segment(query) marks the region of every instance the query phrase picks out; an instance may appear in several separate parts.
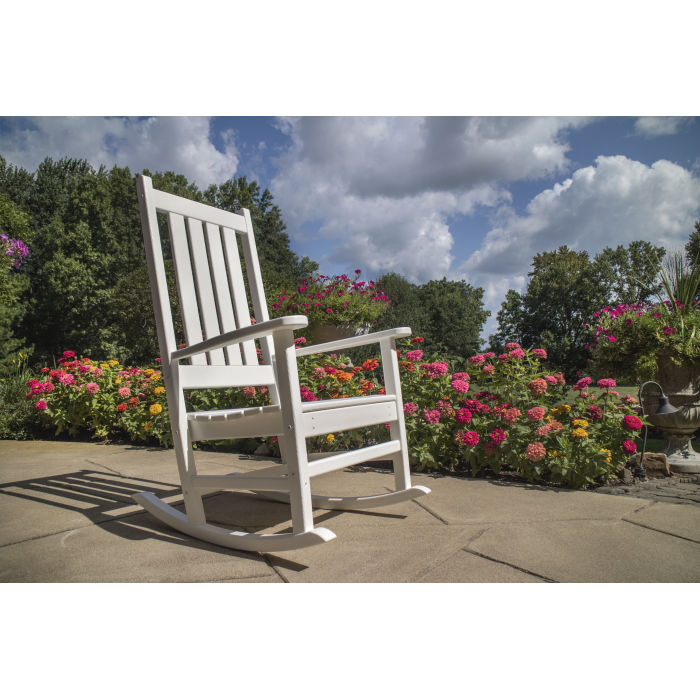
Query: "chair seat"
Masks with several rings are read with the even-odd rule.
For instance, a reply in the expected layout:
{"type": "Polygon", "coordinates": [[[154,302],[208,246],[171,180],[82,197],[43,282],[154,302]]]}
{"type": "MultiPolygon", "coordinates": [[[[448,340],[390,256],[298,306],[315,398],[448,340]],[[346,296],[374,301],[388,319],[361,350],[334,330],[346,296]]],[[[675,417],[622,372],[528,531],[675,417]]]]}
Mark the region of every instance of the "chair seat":
{"type": "MultiPolygon", "coordinates": [[[[268,405],[270,406],[228,409],[220,409],[208,411],[188,412],[186,417],[191,421],[223,421],[236,420],[244,417],[248,417],[280,413],[280,405],[268,405]]],[[[301,412],[305,413],[361,405],[396,401],[395,395],[372,394],[374,395],[358,396],[345,398],[303,402],[301,412]]]]}

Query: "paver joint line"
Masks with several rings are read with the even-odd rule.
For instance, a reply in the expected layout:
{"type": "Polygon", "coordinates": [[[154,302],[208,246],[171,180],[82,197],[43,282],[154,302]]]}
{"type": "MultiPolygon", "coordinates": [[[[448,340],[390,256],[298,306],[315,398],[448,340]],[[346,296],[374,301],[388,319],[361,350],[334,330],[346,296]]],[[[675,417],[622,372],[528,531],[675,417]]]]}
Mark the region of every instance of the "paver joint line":
{"type": "Polygon", "coordinates": [[[696,540],[685,536],[673,533],[657,528],[644,524],[633,521],[623,517],[621,520],[630,524],[657,532],[666,535],[688,541],[695,544],[700,544],[700,540],[696,540]]]}
{"type": "Polygon", "coordinates": [[[558,581],[522,567],[513,564],[509,562],[492,557],[471,549],[467,545],[461,549],[469,553],[490,561],[504,565],[532,576],[540,579],[546,582],[557,583],[558,581]]]}

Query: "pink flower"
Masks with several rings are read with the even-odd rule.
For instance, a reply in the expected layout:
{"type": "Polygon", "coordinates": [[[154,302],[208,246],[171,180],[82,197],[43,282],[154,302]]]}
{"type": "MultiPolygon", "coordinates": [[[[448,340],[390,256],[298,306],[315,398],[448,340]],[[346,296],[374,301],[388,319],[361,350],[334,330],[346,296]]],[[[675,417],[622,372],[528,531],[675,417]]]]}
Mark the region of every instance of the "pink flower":
{"type": "Polygon", "coordinates": [[[471,431],[459,431],[455,436],[455,443],[459,445],[472,447],[479,443],[479,436],[477,432],[471,431]]]}
{"type": "Polygon", "coordinates": [[[411,402],[405,402],[403,408],[405,415],[412,415],[416,413],[419,409],[419,408],[415,403],[411,402]]]}
{"type": "Polygon", "coordinates": [[[627,394],[622,397],[622,401],[626,404],[631,405],[637,404],[638,402],[636,398],[629,394],[627,394]]]}
{"type": "Polygon", "coordinates": [[[302,386],[300,390],[302,401],[313,401],[318,400],[314,393],[308,387],[302,386]]]}
{"type": "Polygon", "coordinates": [[[536,396],[541,395],[546,393],[548,385],[546,380],[541,378],[536,378],[527,384],[528,388],[532,394],[536,396]]]}
{"type": "Polygon", "coordinates": [[[66,359],[70,359],[75,357],[75,352],[70,350],[65,350],[67,351],[63,351],[62,356],[66,359]]]}
{"type": "Polygon", "coordinates": [[[86,384],[85,389],[86,392],[93,395],[99,392],[99,387],[97,383],[91,382],[86,384]]]}
{"type": "Polygon", "coordinates": [[[92,371],[93,375],[95,375],[97,377],[102,377],[104,373],[102,369],[98,367],[94,367],[92,371]]]}
{"type": "Polygon", "coordinates": [[[469,390],[469,383],[458,379],[454,379],[451,383],[451,387],[458,393],[462,394],[466,394],[469,390]]]}
{"type": "Polygon", "coordinates": [[[608,341],[615,343],[617,340],[615,336],[611,335],[607,337],[608,341]]]}
{"type": "Polygon", "coordinates": [[[120,397],[125,398],[129,396],[130,396],[131,391],[129,387],[120,387],[117,392],[119,396],[120,397]]]}
{"type": "Polygon", "coordinates": [[[406,360],[413,362],[420,361],[423,357],[423,352],[419,349],[414,350],[406,352],[406,360]]]}
{"type": "Polygon", "coordinates": [[[623,417],[622,423],[624,427],[632,431],[636,431],[641,429],[643,424],[639,417],[632,415],[628,414],[623,417]]]}
{"type": "Polygon", "coordinates": [[[252,398],[256,396],[256,388],[253,386],[245,386],[243,389],[243,394],[248,398],[252,398]]]}
{"type": "Polygon", "coordinates": [[[539,421],[543,419],[546,412],[545,407],[533,407],[527,411],[527,416],[530,421],[535,422],[539,421]]]}
{"type": "Polygon", "coordinates": [[[549,433],[551,429],[551,424],[547,423],[543,425],[542,425],[537,428],[535,432],[538,437],[543,437],[549,433]]]}
{"type": "Polygon", "coordinates": [[[539,359],[547,359],[547,353],[545,349],[540,348],[536,348],[532,350],[532,355],[538,358],[539,359]]]}
{"type": "Polygon", "coordinates": [[[465,408],[461,408],[456,411],[455,415],[455,419],[458,424],[466,424],[470,422],[472,418],[472,413],[469,409],[465,408]]]}
{"type": "Polygon", "coordinates": [[[430,423],[439,423],[440,419],[440,410],[429,410],[425,409],[423,413],[425,420],[430,423]]]}
{"type": "Polygon", "coordinates": [[[495,366],[492,364],[486,364],[481,368],[481,372],[485,375],[491,375],[493,374],[495,370],[495,366]]]}
{"type": "Polygon", "coordinates": [[[622,444],[623,451],[629,454],[634,454],[637,450],[637,446],[635,442],[631,440],[625,440],[622,444]]]}
{"type": "Polygon", "coordinates": [[[597,386],[601,388],[612,388],[616,386],[616,380],[609,378],[605,378],[597,381],[597,386]]]}
{"type": "Polygon", "coordinates": [[[515,348],[509,352],[509,356],[514,358],[517,359],[521,359],[525,357],[525,351],[520,348],[515,348]]]}
{"type": "Polygon", "coordinates": [[[49,394],[52,393],[55,387],[53,383],[50,381],[48,381],[43,384],[43,393],[49,394]]]}
{"type": "Polygon", "coordinates": [[[557,383],[557,378],[551,375],[545,375],[544,379],[551,385],[556,385],[557,383]]]}
{"type": "Polygon", "coordinates": [[[667,325],[665,325],[663,331],[664,334],[671,334],[675,333],[675,329],[672,328],[667,325]]]}
{"type": "Polygon", "coordinates": [[[312,376],[317,379],[321,379],[328,375],[327,374],[326,370],[322,367],[317,367],[312,371],[312,376]]]}
{"type": "Polygon", "coordinates": [[[588,386],[592,383],[592,379],[589,377],[583,377],[574,384],[573,389],[577,391],[583,390],[584,388],[588,386]]]}
{"type": "Polygon", "coordinates": [[[60,383],[65,386],[73,385],[76,383],[73,375],[69,373],[64,373],[59,378],[60,383]]]}
{"type": "Polygon", "coordinates": [[[505,362],[508,360],[509,356],[507,353],[503,353],[498,356],[498,361],[501,363],[505,362]]]}
{"type": "Polygon", "coordinates": [[[40,400],[35,403],[35,408],[40,411],[43,411],[47,409],[47,405],[46,401],[42,400],[40,400]]]}
{"type": "Polygon", "coordinates": [[[510,351],[514,349],[517,349],[521,347],[519,343],[515,342],[510,342],[505,345],[505,349],[506,351],[510,351]]]}
{"type": "Polygon", "coordinates": [[[307,339],[304,337],[300,337],[295,339],[294,343],[296,347],[298,347],[306,343],[307,339]]]}
{"type": "Polygon", "coordinates": [[[549,431],[552,432],[557,432],[562,430],[564,426],[563,425],[563,424],[558,421],[554,420],[553,420],[549,422],[549,431]]]}
{"type": "Polygon", "coordinates": [[[432,378],[438,378],[445,375],[447,372],[449,367],[448,363],[443,361],[444,362],[425,363],[421,364],[421,369],[425,370],[428,375],[432,378]]]}
{"type": "Polygon", "coordinates": [[[492,431],[490,435],[491,440],[494,444],[498,445],[506,439],[507,435],[506,431],[499,428],[492,431]]]}
{"type": "Polygon", "coordinates": [[[452,373],[451,379],[454,380],[460,380],[467,381],[467,383],[470,379],[470,375],[466,372],[457,372],[453,374],[452,373]]]}
{"type": "Polygon", "coordinates": [[[481,354],[476,354],[478,355],[473,356],[468,359],[469,364],[472,365],[478,365],[482,364],[485,360],[485,356],[481,354]]]}
{"type": "Polygon", "coordinates": [[[544,446],[541,442],[537,441],[529,444],[526,449],[525,455],[529,461],[533,462],[537,462],[542,460],[546,455],[546,450],[544,446]]]}
{"type": "Polygon", "coordinates": [[[502,417],[505,422],[509,424],[513,424],[517,422],[519,417],[522,413],[516,408],[511,408],[504,411],[502,417]]]}

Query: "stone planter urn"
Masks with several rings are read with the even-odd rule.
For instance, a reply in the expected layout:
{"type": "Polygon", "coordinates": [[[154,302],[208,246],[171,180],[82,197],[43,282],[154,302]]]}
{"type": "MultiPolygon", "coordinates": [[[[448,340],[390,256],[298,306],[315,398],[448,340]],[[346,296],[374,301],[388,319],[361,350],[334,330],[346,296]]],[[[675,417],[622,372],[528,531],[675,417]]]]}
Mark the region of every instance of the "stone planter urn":
{"type": "Polygon", "coordinates": [[[362,326],[358,327],[356,323],[344,323],[339,325],[314,324],[308,327],[309,343],[318,344],[338,340],[356,335],[365,334],[369,332],[369,325],[362,326]]]}
{"type": "Polygon", "coordinates": [[[655,426],[661,430],[666,441],[665,451],[672,471],[679,473],[700,473],[700,454],[696,453],[692,445],[692,437],[700,426],[700,363],[676,365],[667,358],[661,357],[658,363],[657,381],[663,389],[671,404],[679,410],[674,413],[654,415],[659,405],[658,394],[645,391],[644,402],[645,417],[655,426]]]}

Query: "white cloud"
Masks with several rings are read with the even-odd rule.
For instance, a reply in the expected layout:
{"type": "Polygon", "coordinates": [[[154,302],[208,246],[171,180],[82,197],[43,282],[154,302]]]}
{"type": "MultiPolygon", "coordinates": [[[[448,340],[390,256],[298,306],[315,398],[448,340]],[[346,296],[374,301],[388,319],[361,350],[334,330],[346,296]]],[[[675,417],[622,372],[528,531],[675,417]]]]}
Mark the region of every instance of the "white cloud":
{"type": "MultiPolygon", "coordinates": [[[[634,240],[643,239],[671,250],[684,245],[692,229],[700,207],[700,180],[687,170],[669,161],[660,160],[649,166],[619,155],[596,158],[595,165],[576,170],[571,177],[542,192],[531,200],[522,217],[510,210],[501,211],[501,222],[488,232],[481,246],[458,269],[474,283],[485,288],[485,301],[494,318],[508,287],[523,291],[526,285],[526,273],[535,254],[565,245],[576,250],[587,250],[592,256],[607,246],[625,245],[634,240]]],[[[484,333],[494,332],[495,324],[492,318],[484,333]]]]}
{"type": "Polygon", "coordinates": [[[652,137],[666,135],[672,135],[678,133],[681,129],[690,124],[694,121],[695,117],[680,117],[644,116],[637,119],[635,123],[635,131],[639,134],[648,137],[652,137]]]}
{"type": "Polygon", "coordinates": [[[454,241],[446,220],[451,215],[472,213],[477,205],[495,206],[511,198],[502,183],[523,179],[538,178],[566,171],[568,146],[563,137],[567,129],[583,125],[589,120],[573,118],[391,117],[312,117],[279,119],[279,128],[292,139],[291,149],[277,161],[280,169],[272,185],[276,200],[281,207],[292,235],[306,222],[323,221],[319,235],[336,244],[330,255],[335,264],[358,265],[370,273],[394,270],[417,282],[449,274],[453,262],[452,249],[454,241]]]}
{"type": "Polygon", "coordinates": [[[15,122],[8,121],[9,129],[0,135],[0,154],[14,164],[33,170],[46,157],[60,158],[65,156],[86,159],[94,166],[128,166],[133,172],[147,168],[152,171],[172,170],[182,174],[202,187],[223,181],[233,176],[238,168],[238,154],[232,131],[223,133],[224,153],[218,151],[209,139],[209,117],[153,117],[145,119],[114,117],[34,117],[15,122]]]}

